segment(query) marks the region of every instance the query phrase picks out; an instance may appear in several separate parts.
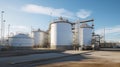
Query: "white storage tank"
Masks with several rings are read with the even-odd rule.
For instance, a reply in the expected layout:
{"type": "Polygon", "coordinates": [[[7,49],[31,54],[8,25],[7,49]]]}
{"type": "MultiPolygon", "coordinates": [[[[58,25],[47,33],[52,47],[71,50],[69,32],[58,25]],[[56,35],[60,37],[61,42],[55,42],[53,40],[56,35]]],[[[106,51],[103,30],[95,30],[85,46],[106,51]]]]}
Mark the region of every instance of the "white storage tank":
{"type": "Polygon", "coordinates": [[[72,35],[71,24],[68,20],[64,19],[61,17],[60,18],[54,21],[50,24],[50,41],[51,39],[50,43],[50,47],[54,49],[71,49],[72,45],[72,35]]]}
{"type": "Polygon", "coordinates": [[[39,47],[44,47],[46,44],[47,40],[47,36],[48,36],[46,32],[42,31],[39,29],[37,31],[33,31],[33,36],[34,42],[34,46],[39,47]]]}
{"type": "Polygon", "coordinates": [[[26,34],[23,34],[21,33],[14,36],[10,37],[9,38],[9,45],[15,47],[32,47],[33,45],[33,39],[26,34]]]}
{"type": "Polygon", "coordinates": [[[80,45],[82,49],[91,49],[92,47],[92,43],[91,45],[92,39],[92,27],[90,26],[86,23],[82,23],[80,26],[79,31],[79,45],[80,45]]]}

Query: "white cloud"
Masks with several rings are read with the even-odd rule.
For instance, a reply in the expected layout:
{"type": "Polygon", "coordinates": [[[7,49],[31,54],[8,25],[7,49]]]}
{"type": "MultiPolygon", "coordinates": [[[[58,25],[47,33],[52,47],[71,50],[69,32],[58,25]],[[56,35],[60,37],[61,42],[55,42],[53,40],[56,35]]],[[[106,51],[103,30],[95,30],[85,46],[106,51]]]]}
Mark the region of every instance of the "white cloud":
{"type": "Polygon", "coordinates": [[[43,14],[57,17],[63,16],[64,17],[71,18],[73,15],[73,13],[63,8],[57,9],[50,7],[41,6],[32,4],[29,4],[22,7],[23,12],[24,11],[32,13],[43,14]]]}
{"type": "Polygon", "coordinates": [[[55,9],[57,8],[47,7],[33,4],[28,4],[22,7],[22,9],[23,11],[31,13],[42,14],[51,16],[58,17],[62,16],[63,17],[72,18],[76,17],[77,14],[77,17],[85,19],[84,18],[90,17],[89,16],[91,15],[91,11],[89,10],[81,9],[77,12],[74,13],[63,8],[55,9]]]}
{"type": "MultiPolygon", "coordinates": [[[[120,33],[120,25],[116,25],[118,26],[110,27],[105,27],[105,33],[105,34],[109,34],[114,33],[115,34],[116,33],[120,33]]],[[[99,34],[104,33],[104,28],[100,29],[99,29],[95,31],[98,35],[99,34]]]]}
{"type": "MultiPolygon", "coordinates": [[[[109,27],[105,27],[105,39],[108,41],[116,41],[114,42],[120,41],[120,35],[119,37],[120,33],[120,25],[116,25],[118,26],[109,27]]],[[[100,34],[100,35],[104,36],[104,28],[102,28],[95,31],[96,34],[100,34]]]]}
{"type": "Polygon", "coordinates": [[[76,16],[83,19],[89,17],[91,15],[91,11],[83,9],[80,9],[79,12],[75,13],[78,15],[76,16]]]}
{"type": "MultiPolygon", "coordinates": [[[[9,29],[9,36],[12,36],[16,34],[21,33],[29,34],[31,30],[31,28],[23,25],[11,25],[9,29]]],[[[5,35],[4,33],[5,37],[8,37],[8,27],[6,25],[5,31],[5,35]]]]}
{"type": "Polygon", "coordinates": [[[17,33],[25,33],[29,32],[29,27],[20,25],[14,25],[16,26],[11,26],[10,28],[10,32],[17,33]]]}

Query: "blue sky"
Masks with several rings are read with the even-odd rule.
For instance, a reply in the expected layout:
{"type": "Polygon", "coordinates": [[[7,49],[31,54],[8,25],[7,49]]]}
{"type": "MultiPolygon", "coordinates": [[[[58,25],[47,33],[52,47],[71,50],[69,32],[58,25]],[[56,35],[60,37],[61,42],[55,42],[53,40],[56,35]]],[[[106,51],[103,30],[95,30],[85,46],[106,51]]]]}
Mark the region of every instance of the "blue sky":
{"type": "Polygon", "coordinates": [[[49,25],[50,21],[60,16],[62,16],[69,19],[70,21],[74,21],[79,18],[80,20],[84,20],[94,18],[95,20],[95,29],[96,33],[101,34],[102,36],[104,27],[105,27],[106,31],[106,40],[119,41],[120,41],[120,36],[119,38],[120,32],[120,7],[119,9],[120,4],[120,0],[0,0],[0,11],[4,10],[5,11],[4,16],[5,21],[6,19],[6,33],[7,31],[7,25],[10,24],[11,26],[11,32],[30,32],[30,30],[31,26],[36,29],[39,28],[42,30],[47,30],[49,25]]]}

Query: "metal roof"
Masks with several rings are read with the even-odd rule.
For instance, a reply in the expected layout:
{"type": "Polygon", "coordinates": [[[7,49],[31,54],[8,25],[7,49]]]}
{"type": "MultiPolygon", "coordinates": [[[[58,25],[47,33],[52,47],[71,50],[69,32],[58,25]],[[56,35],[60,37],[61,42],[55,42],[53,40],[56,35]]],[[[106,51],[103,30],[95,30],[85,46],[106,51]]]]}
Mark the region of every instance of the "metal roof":
{"type": "Polygon", "coordinates": [[[80,26],[80,28],[91,28],[91,26],[86,23],[82,23],[80,26]]]}
{"type": "Polygon", "coordinates": [[[27,34],[23,34],[21,33],[19,34],[18,34],[12,37],[13,38],[30,38],[27,34]]]}

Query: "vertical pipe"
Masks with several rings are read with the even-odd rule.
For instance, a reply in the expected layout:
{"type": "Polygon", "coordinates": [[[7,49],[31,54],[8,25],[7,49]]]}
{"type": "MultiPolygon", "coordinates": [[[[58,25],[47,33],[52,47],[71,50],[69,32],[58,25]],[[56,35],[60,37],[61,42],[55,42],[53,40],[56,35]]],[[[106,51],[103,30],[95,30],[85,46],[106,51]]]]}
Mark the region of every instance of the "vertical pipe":
{"type": "Polygon", "coordinates": [[[78,38],[79,31],[78,27],[79,29],[79,21],[77,21],[77,23],[75,25],[75,44],[78,45],[78,40],[79,36],[78,38]]]}
{"type": "Polygon", "coordinates": [[[80,44],[80,40],[79,42],[80,38],[80,34],[79,36],[80,32],[79,25],[80,19],[78,19],[77,26],[77,47],[80,48],[78,47],[80,44]]]}
{"type": "Polygon", "coordinates": [[[10,23],[8,26],[8,39],[9,37],[10,27],[10,23]]]}
{"type": "Polygon", "coordinates": [[[9,37],[10,27],[10,23],[8,26],[8,46],[10,46],[9,43],[9,37]]]}
{"type": "Polygon", "coordinates": [[[100,46],[100,41],[101,43],[100,39],[101,39],[99,34],[99,48],[100,46]]]}
{"type": "Polygon", "coordinates": [[[33,39],[33,33],[32,35],[33,29],[32,25],[31,28],[31,36],[33,39]]]}

